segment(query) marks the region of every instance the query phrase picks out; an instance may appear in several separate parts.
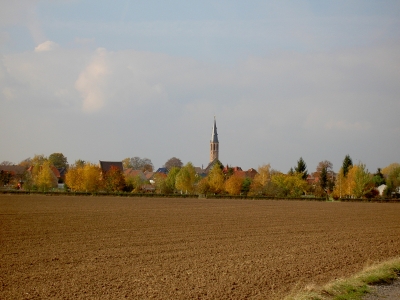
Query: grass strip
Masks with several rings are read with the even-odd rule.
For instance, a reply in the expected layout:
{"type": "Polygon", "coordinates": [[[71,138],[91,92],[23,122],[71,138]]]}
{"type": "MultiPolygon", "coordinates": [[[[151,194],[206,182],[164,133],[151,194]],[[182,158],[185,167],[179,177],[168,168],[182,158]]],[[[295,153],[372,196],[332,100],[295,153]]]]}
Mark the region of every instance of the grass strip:
{"type": "Polygon", "coordinates": [[[400,276],[400,258],[395,258],[388,261],[375,265],[366,267],[364,270],[351,277],[343,279],[339,279],[329,283],[321,287],[315,286],[308,286],[301,290],[296,290],[284,299],[287,300],[361,300],[364,295],[371,292],[371,286],[381,284],[389,284],[391,283],[400,276]]]}

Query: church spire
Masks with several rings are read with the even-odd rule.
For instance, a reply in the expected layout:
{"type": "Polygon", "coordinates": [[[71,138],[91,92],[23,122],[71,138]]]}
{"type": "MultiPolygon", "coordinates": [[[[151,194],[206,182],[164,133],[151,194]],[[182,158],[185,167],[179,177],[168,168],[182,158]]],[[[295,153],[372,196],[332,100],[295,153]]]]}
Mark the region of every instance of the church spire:
{"type": "Polygon", "coordinates": [[[214,123],[211,137],[210,144],[210,162],[214,161],[215,159],[219,159],[219,144],[217,131],[216,120],[215,115],[214,117],[214,123]]]}
{"type": "Polygon", "coordinates": [[[216,119],[214,115],[214,123],[212,132],[211,141],[213,143],[218,143],[218,136],[217,132],[216,119]]]}

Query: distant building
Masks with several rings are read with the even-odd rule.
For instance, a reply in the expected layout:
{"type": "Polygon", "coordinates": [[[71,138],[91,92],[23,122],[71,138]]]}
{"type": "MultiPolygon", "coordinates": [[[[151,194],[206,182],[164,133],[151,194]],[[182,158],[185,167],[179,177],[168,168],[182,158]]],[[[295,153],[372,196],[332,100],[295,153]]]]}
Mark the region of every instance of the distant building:
{"type": "Polygon", "coordinates": [[[99,165],[103,174],[105,174],[112,168],[110,167],[115,167],[119,169],[122,173],[123,171],[123,166],[122,161],[115,162],[111,161],[99,161],[99,165]]]}
{"type": "Polygon", "coordinates": [[[213,127],[212,132],[210,143],[210,163],[212,163],[214,161],[219,159],[219,143],[217,131],[216,120],[214,116],[214,123],[213,127]]]}

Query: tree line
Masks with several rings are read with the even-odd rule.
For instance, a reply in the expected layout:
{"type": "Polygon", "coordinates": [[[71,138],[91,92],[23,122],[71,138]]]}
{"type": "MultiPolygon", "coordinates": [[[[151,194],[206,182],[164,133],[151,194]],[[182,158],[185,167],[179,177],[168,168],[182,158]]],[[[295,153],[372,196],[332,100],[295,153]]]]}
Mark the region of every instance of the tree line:
{"type": "MultiPolygon", "coordinates": [[[[377,187],[386,184],[382,197],[388,197],[398,194],[400,186],[400,164],[394,163],[382,169],[378,169],[375,173],[370,173],[364,164],[360,163],[354,165],[350,156],[346,154],[339,172],[335,173],[331,162],[326,160],[319,163],[315,172],[308,173],[306,162],[300,157],[296,165],[286,173],[273,169],[270,164],[260,166],[254,176],[247,176],[242,172],[235,172],[232,167],[224,166],[218,160],[208,174],[198,174],[191,161],[184,165],[176,156],[168,160],[164,165],[168,170],[167,174],[161,173],[155,173],[151,182],[138,175],[134,176],[124,173],[116,167],[103,174],[99,165],[79,160],[68,166],[67,158],[61,153],[54,153],[47,157],[40,155],[36,155],[31,159],[24,160],[20,164],[29,170],[24,176],[24,189],[48,190],[57,186],[57,182],[63,182],[67,190],[76,191],[97,192],[101,191],[112,192],[121,191],[137,193],[148,191],[163,194],[183,193],[188,194],[216,194],[282,197],[299,197],[305,195],[320,197],[347,198],[371,198],[380,196],[377,187]],[[59,169],[64,167],[66,171],[64,180],[56,178],[53,171],[55,167],[59,169]]],[[[124,169],[132,169],[144,172],[154,172],[154,167],[150,159],[137,157],[122,159],[124,169]]]]}

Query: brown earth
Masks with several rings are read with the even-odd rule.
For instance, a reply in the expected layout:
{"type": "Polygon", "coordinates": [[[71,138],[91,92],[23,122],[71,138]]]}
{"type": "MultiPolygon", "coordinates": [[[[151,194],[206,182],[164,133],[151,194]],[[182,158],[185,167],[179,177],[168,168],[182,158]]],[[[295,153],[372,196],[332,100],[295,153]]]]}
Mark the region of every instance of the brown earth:
{"type": "Polygon", "coordinates": [[[400,255],[400,204],[311,202],[307,201],[171,199],[131,198],[108,197],[30,196],[0,195],[0,299],[67,298],[195,299],[281,299],[293,289],[312,284],[322,284],[334,279],[351,275],[359,271],[368,264],[376,263],[400,255]]]}

